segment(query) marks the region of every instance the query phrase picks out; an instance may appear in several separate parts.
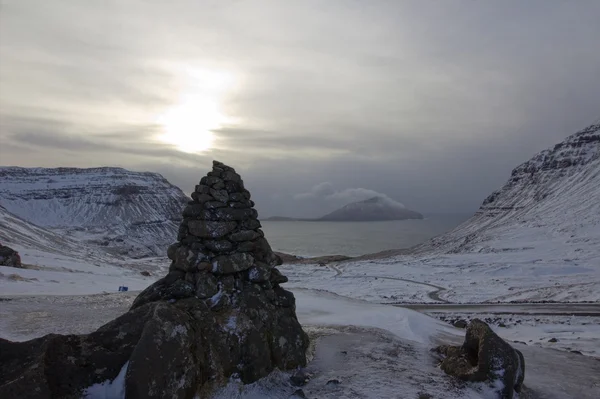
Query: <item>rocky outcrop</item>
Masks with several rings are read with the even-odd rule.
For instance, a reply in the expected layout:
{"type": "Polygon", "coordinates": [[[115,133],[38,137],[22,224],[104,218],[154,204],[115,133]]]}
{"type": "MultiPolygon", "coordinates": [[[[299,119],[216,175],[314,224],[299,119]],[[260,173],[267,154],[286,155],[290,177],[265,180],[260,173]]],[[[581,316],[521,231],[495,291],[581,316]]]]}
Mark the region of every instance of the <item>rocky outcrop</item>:
{"type": "Polygon", "coordinates": [[[20,255],[19,256],[18,252],[7,246],[0,244],[0,266],[6,266],[18,268],[22,267],[20,255]]]}
{"type": "Polygon", "coordinates": [[[468,325],[464,342],[462,346],[439,346],[434,350],[444,356],[440,366],[444,372],[465,381],[480,382],[486,381],[496,388],[500,398],[505,399],[512,399],[515,392],[520,392],[525,376],[525,362],[521,352],[513,348],[492,331],[488,325],[479,319],[475,319],[468,325]]]}
{"type": "Polygon", "coordinates": [[[129,312],[91,334],[82,336],[65,336],[51,335],[24,343],[0,342],[0,397],[19,397],[28,387],[39,386],[35,398],[59,397],[70,398],[81,397],[87,387],[115,378],[123,370],[126,398],[181,398],[206,397],[212,388],[234,376],[247,384],[267,375],[274,369],[289,370],[305,365],[308,339],[296,318],[294,295],[279,286],[288,280],[274,267],[282,262],[272,251],[262,231],[248,191],[244,187],[242,179],[232,168],[215,161],[213,170],[202,179],[185,210],[177,242],[169,247],[168,253],[172,263],[168,274],[138,295],[129,312]]]}

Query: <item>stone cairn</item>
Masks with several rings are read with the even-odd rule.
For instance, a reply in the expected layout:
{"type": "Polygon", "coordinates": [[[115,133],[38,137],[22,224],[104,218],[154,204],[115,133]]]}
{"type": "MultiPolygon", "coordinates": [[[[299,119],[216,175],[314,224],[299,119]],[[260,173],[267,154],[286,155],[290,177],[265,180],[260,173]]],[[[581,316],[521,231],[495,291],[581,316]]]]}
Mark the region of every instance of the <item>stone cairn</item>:
{"type": "Polygon", "coordinates": [[[212,171],[202,178],[192,194],[192,199],[185,208],[176,243],[168,247],[168,257],[172,260],[166,285],[162,285],[160,290],[154,290],[138,297],[131,308],[137,307],[145,303],[160,299],[165,300],[178,299],[195,296],[200,299],[209,299],[211,306],[219,307],[227,305],[233,292],[242,288],[244,282],[256,283],[268,290],[288,281],[274,266],[282,264],[281,260],[272,250],[264,235],[249,191],[245,189],[240,175],[233,168],[214,160],[212,171]]]}

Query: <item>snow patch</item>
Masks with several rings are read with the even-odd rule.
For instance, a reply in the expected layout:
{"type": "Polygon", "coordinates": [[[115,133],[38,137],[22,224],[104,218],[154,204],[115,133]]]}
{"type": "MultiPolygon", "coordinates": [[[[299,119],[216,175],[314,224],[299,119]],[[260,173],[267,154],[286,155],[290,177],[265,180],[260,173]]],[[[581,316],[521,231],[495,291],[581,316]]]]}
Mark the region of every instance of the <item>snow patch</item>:
{"type": "Polygon", "coordinates": [[[84,390],[83,394],[83,398],[88,399],[125,399],[125,377],[129,362],[126,362],[115,379],[111,381],[107,380],[101,383],[95,384],[84,390]]]}

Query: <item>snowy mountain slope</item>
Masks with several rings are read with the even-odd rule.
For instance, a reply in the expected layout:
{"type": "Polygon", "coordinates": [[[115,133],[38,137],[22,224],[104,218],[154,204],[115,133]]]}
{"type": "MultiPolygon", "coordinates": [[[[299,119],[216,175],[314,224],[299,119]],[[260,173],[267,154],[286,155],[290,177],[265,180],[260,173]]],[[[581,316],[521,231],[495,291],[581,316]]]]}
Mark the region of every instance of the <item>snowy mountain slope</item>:
{"type": "Polygon", "coordinates": [[[79,246],[74,242],[52,231],[32,224],[12,214],[0,205],[0,242],[8,244],[12,246],[27,247],[43,250],[53,253],[64,253],[72,251],[79,246]]]}
{"type": "Polygon", "coordinates": [[[416,248],[415,252],[419,253],[432,251],[446,253],[481,252],[502,252],[543,247],[559,256],[600,256],[600,169],[600,124],[594,124],[569,137],[552,148],[543,151],[513,170],[510,178],[504,186],[490,195],[472,218],[455,229],[416,248]]]}
{"type": "Polygon", "coordinates": [[[134,257],[163,255],[168,244],[175,239],[182,208],[188,199],[180,189],[172,185],[159,174],[134,172],[118,168],[91,168],[87,169],[69,168],[36,168],[2,167],[0,171],[0,204],[13,214],[33,224],[60,232],[75,239],[98,245],[118,253],[134,257]]]}
{"type": "Polygon", "coordinates": [[[420,213],[407,209],[401,204],[388,198],[380,197],[374,197],[369,199],[348,204],[343,207],[328,214],[319,219],[325,221],[372,221],[393,220],[420,219],[424,218],[420,213]]]}

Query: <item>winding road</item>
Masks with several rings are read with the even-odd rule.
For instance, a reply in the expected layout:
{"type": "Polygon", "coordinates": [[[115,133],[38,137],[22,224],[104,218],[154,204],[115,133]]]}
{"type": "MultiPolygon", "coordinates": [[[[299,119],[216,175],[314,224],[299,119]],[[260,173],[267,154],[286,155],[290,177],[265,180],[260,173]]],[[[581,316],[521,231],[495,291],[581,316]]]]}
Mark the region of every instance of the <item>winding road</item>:
{"type": "Polygon", "coordinates": [[[372,278],[392,280],[405,282],[429,287],[434,288],[434,290],[427,293],[427,296],[431,299],[436,302],[448,304],[452,302],[450,302],[440,297],[439,294],[447,290],[446,288],[439,286],[414,280],[401,278],[376,275],[367,275],[351,276],[343,275],[343,271],[337,267],[329,264],[325,265],[336,273],[334,277],[343,278],[372,278]]]}

